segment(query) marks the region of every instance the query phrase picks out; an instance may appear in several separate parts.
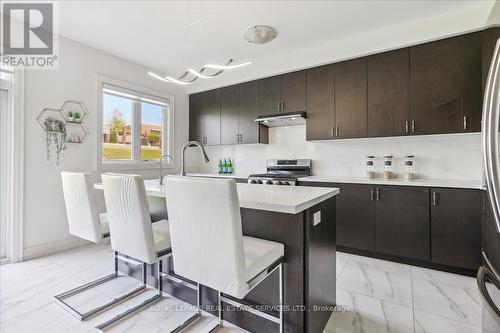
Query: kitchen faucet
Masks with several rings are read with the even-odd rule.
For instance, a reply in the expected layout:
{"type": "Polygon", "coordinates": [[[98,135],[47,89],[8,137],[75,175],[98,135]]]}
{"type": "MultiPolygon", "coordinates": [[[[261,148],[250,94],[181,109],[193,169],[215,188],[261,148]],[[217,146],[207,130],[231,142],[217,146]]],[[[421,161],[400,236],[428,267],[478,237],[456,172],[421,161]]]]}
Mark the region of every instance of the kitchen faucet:
{"type": "Polygon", "coordinates": [[[185,166],[185,151],[187,147],[195,147],[195,146],[199,147],[206,163],[208,163],[209,159],[207,154],[203,145],[196,141],[189,141],[183,146],[182,151],[181,171],[181,176],[185,176],[186,175],[185,166]]]}
{"type": "Polygon", "coordinates": [[[171,159],[172,162],[174,162],[174,158],[170,155],[168,154],[162,155],[159,161],[160,165],[159,178],[159,184],[162,185],[163,185],[163,159],[167,157],[171,159]]]}

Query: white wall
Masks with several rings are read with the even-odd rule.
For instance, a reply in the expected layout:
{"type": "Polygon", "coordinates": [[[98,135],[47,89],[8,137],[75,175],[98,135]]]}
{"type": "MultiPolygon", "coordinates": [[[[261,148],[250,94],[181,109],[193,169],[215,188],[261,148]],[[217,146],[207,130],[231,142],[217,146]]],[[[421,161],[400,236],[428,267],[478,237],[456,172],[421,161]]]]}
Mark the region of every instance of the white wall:
{"type": "Polygon", "coordinates": [[[305,125],[296,126],[271,128],[269,133],[270,141],[268,145],[242,145],[211,147],[207,147],[207,152],[211,160],[209,164],[202,162],[196,151],[190,151],[189,158],[189,171],[194,172],[205,172],[216,173],[219,158],[229,157],[234,159],[235,173],[245,175],[249,173],[265,172],[265,159],[282,158],[311,158],[313,175],[363,177],[365,173],[365,155],[374,155],[378,158],[375,163],[377,173],[381,172],[383,156],[392,153],[395,157],[395,171],[399,173],[403,172],[403,160],[405,155],[416,155],[416,172],[420,178],[435,179],[449,179],[482,180],[482,168],[480,134],[461,134],[407,137],[340,140],[334,141],[306,142],[306,136],[305,125]]]}
{"type": "MultiPolygon", "coordinates": [[[[25,87],[25,178],[24,241],[25,255],[29,257],[45,252],[79,244],[76,238],[69,235],[67,225],[59,173],[63,170],[79,170],[93,172],[98,180],[97,159],[97,110],[98,100],[97,75],[101,74],[149,88],[162,91],[175,97],[175,142],[176,152],[180,151],[178,147],[188,139],[188,97],[177,87],[160,82],[149,77],[145,68],[61,37],[59,45],[59,66],[57,70],[26,70],[25,87]],[[90,132],[88,140],[84,144],[70,146],[63,154],[61,167],[57,167],[54,160],[46,161],[45,136],[35,118],[43,108],[59,108],[68,99],[78,100],[85,103],[90,113],[86,122],[90,132]]],[[[136,172],[149,176],[156,175],[156,171],[143,172],[138,169],[136,172]]],[[[180,158],[176,158],[176,168],[180,166],[180,158]]]]}

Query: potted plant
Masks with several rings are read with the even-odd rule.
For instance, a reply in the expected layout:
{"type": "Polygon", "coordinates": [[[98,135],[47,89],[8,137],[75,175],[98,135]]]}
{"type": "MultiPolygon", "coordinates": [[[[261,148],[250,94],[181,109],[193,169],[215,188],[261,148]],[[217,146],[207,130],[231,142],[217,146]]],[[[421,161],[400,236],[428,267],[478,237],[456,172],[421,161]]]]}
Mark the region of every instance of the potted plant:
{"type": "Polygon", "coordinates": [[[74,121],[74,115],[72,111],[69,111],[68,114],[68,119],[70,122],[74,121]]]}
{"type": "Polygon", "coordinates": [[[79,112],[75,112],[74,115],[74,121],[77,122],[81,122],[81,116],[79,112]]]}

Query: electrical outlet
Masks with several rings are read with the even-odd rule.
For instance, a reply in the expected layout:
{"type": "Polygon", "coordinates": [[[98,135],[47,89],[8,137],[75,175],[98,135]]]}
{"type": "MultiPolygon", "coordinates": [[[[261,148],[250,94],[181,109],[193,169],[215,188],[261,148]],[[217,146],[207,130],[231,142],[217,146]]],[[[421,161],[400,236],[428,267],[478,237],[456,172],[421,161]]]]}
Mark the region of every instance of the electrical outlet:
{"type": "Polygon", "coordinates": [[[313,214],[313,226],[314,226],[318,225],[321,221],[321,211],[319,211],[313,214]]]}

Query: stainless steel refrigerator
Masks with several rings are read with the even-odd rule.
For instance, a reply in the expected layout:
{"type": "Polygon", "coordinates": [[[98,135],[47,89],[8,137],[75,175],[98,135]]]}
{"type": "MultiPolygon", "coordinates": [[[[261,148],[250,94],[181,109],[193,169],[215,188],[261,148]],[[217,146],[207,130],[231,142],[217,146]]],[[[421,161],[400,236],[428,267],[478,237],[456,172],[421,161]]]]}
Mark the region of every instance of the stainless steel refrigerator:
{"type": "Polygon", "coordinates": [[[483,321],[483,329],[500,331],[500,148],[499,144],[500,116],[500,38],[496,44],[488,74],[485,90],[483,106],[482,133],[482,143],[485,185],[487,190],[486,213],[483,242],[483,265],[479,269],[477,275],[477,283],[484,304],[483,321]]]}

